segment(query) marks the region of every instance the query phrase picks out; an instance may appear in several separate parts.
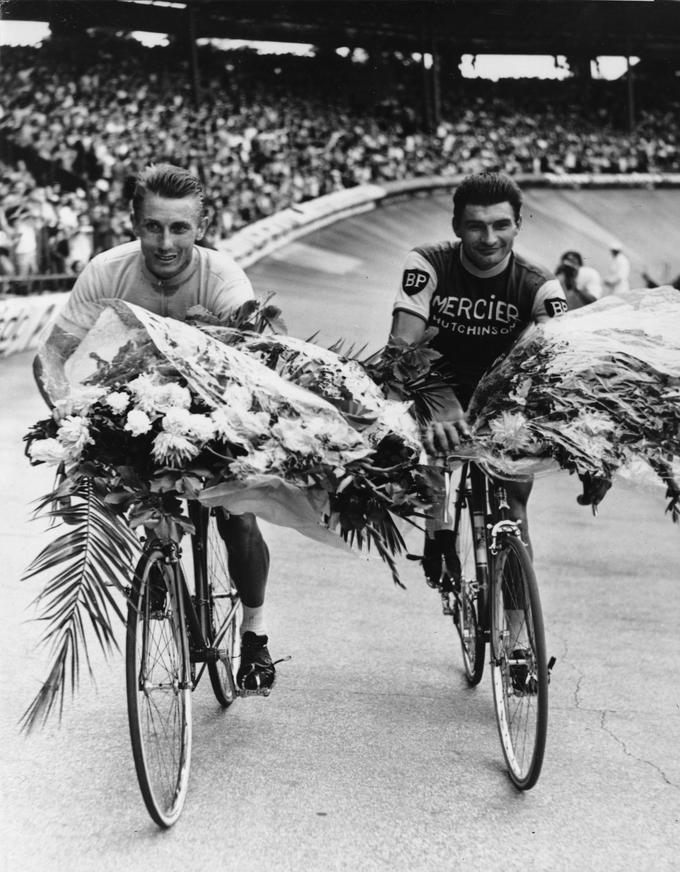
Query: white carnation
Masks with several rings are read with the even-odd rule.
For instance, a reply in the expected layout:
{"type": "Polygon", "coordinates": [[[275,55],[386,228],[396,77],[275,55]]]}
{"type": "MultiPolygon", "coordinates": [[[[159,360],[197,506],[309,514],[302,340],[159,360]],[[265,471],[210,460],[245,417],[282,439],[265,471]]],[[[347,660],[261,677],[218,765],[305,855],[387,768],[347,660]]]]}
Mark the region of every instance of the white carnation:
{"type": "Polygon", "coordinates": [[[232,419],[237,430],[241,437],[245,437],[252,440],[260,438],[268,430],[270,417],[268,412],[250,412],[237,409],[232,409],[232,419]]]}
{"type": "Polygon", "coordinates": [[[575,420],[574,424],[577,428],[580,427],[588,434],[594,436],[611,433],[614,429],[612,421],[607,415],[597,412],[582,411],[575,420]]]}
{"type": "Polygon", "coordinates": [[[253,400],[253,394],[251,390],[234,382],[229,384],[225,391],[224,399],[230,408],[243,412],[248,412],[251,408],[253,400]]]}
{"type": "Polygon", "coordinates": [[[165,413],[162,424],[164,430],[169,433],[179,436],[188,436],[191,431],[191,416],[188,410],[183,408],[168,408],[165,413]]]}
{"type": "Polygon", "coordinates": [[[231,474],[238,478],[244,478],[250,475],[266,473],[274,474],[281,471],[284,463],[290,455],[277,445],[259,448],[256,452],[244,458],[238,458],[230,463],[229,469],[231,474]]]}
{"type": "Polygon", "coordinates": [[[228,407],[222,407],[214,410],[211,414],[211,418],[215,429],[216,435],[228,442],[242,444],[242,440],[241,436],[237,431],[233,421],[231,419],[230,411],[228,407]]]}
{"type": "MultiPolygon", "coordinates": [[[[312,435],[317,439],[321,441],[334,441],[338,433],[338,422],[337,418],[326,415],[316,415],[306,420],[306,425],[312,435]]],[[[344,426],[343,429],[348,429],[344,426]]]]}
{"type": "Polygon", "coordinates": [[[191,393],[187,388],[174,383],[168,383],[158,387],[155,396],[155,401],[158,409],[162,411],[172,408],[189,409],[191,402],[191,393]]]}
{"type": "Polygon", "coordinates": [[[204,443],[208,441],[214,437],[216,428],[212,419],[206,415],[200,414],[191,414],[189,424],[191,433],[199,442],[204,443]]]}
{"type": "Polygon", "coordinates": [[[104,401],[115,414],[122,414],[127,409],[130,402],[130,397],[126,392],[121,391],[117,392],[112,392],[105,397],[104,401]]]}
{"type": "Polygon", "coordinates": [[[87,415],[92,407],[102,396],[105,392],[105,389],[100,387],[84,387],[80,388],[72,388],[70,394],[56,403],[55,408],[59,417],[64,418],[71,415],[87,415]]]}
{"type": "Polygon", "coordinates": [[[148,432],[151,428],[152,424],[151,420],[145,412],[139,409],[132,409],[127,415],[124,429],[128,431],[134,436],[138,436],[148,432]]]}
{"type": "Polygon", "coordinates": [[[77,459],[86,445],[93,443],[89,431],[87,419],[79,416],[72,415],[65,418],[59,426],[57,437],[65,449],[68,458],[73,460],[77,459]]]}
{"type": "Polygon", "coordinates": [[[41,440],[36,440],[29,447],[28,452],[31,459],[36,462],[42,462],[53,465],[57,465],[66,459],[66,450],[64,445],[55,438],[48,438],[41,440]]]}
{"type": "Polygon", "coordinates": [[[156,411],[155,399],[156,397],[157,385],[154,379],[148,374],[142,374],[130,382],[127,386],[140,409],[144,411],[151,412],[156,411]]]}

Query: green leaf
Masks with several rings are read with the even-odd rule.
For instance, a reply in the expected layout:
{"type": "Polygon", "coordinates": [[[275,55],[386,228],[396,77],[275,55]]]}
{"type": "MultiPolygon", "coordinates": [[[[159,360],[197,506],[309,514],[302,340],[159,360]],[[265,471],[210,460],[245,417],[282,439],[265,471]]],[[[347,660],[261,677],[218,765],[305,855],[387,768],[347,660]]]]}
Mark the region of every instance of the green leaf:
{"type": "MultiPolygon", "coordinates": [[[[112,512],[96,494],[92,480],[84,479],[69,490],[71,504],[62,508],[56,507],[42,513],[68,522],[68,530],[43,548],[30,564],[22,578],[29,579],[36,575],[58,569],[34,601],[41,610],[37,618],[46,624],[40,642],[51,645],[52,658],[48,676],[20,720],[22,729],[30,732],[40,720],[43,724],[57,705],[61,716],[65,690],[69,686],[74,693],[79,680],[81,654],[91,672],[86,629],[88,625],[105,654],[117,648],[110,616],[112,612],[119,620],[123,620],[123,612],[114,598],[114,591],[123,592],[130,581],[140,553],[139,543],[123,519],[112,512]]],[[[40,501],[44,508],[52,504],[49,496],[40,501]]],[[[61,496],[65,490],[61,487],[56,490],[61,496]]]]}

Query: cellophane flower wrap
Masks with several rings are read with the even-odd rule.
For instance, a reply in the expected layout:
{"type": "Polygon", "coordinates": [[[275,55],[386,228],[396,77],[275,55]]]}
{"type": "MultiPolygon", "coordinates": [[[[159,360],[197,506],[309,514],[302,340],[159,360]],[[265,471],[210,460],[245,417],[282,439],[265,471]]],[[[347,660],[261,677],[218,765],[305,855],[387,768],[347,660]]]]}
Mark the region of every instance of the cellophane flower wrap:
{"type": "Polygon", "coordinates": [[[634,292],[623,297],[610,296],[545,324],[531,326],[522,334],[506,357],[496,363],[480,382],[471,401],[469,413],[473,440],[466,454],[509,479],[561,468],[577,473],[583,478],[611,483],[616,474],[640,485],[662,483],[665,487],[672,520],[679,520],[680,440],[680,294],[672,288],[634,292]]]}
{"type": "MultiPolygon", "coordinates": [[[[415,346],[396,341],[360,363],[349,355],[262,328],[279,325],[277,309],[247,303],[226,325],[197,310],[187,324],[160,317],[121,301],[110,303],[63,368],[53,347],[41,349],[46,386],[56,405],[52,416],[34,425],[25,438],[31,462],[59,465],[64,474],[58,488],[38,505],[67,524],[67,532],[44,548],[28,569],[27,576],[60,568],[40,594],[54,655],[49,677],[25,716],[26,726],[47,715],[77,671],[79,648],[85,649],[86,615],[105,649],[115,644],[108,609],[121,613],[112,589],[126,587],[139,546],[133,527],[191,529],[182,501],[195,500],[236,513],[250,512],[324,542],[375,548],[399,581],[395,558],[405,547],[394,518],[419,519],[427,513],[442,477],[424,464],[418,424],[446,402],[450,388],[436,372],[438,355],[428,347],[429,333],[415,346]],[[385,392],[402,396],[403,402],[385,399],[385,392]]],[[[673,288],[608,298],[543,325],[528,327],[512,348],[482,379],[469,406],[472,440],[458,451],[458,457],[475,460],[497,475],[513,479],[560,468],[609,483],[617,473],[644,484],[652,477],[666,486],[672,518],[678,521],[680,441],[680,296],[673,288]]]]}
{"type": "Polygon", "coordinates": [[[417,425],[408,412],[408,403],[389,401],[357,362],[302,340],[201,322],[199,313],[191,324],[163,318],[127,302],[111,301],[68,361],[61,379],[58,367],[53,375],[47,355],[44,359],[47,385],[57,393],[55,415],[32,428],[26,451],[33,462],[64,463],[68,478],[97,470],[99,480],[106,480],[104,501],[122,506],[133,524],[153,522],[153,513],[173,503],[152,496],[165,494],[192,499],[236,513],[251,511],[267,521],[297,528],[307,535],[337,545],[338,534],[365,527],[344,517],[342,492],[359,482],[378,496],[389,466],[391,490],[382,506],[406,515],[422,503],[426,493],[418,469],[422,449],[417,425]]]}
{"type": "Polygon", "coordinates": [[[259,332],[257,303],[235,313],[231,327],[216,324],[205,312],[196,311],[190,323],[163,318],[124,301],[110,301],[64,366],[58,348],[49,343],[40,351],[45,385],[55,407],[52,415],[33,426],[25,439],[30,462],[53,464],[61,469],[60,485],[39,504],[67,523],[68,530],[43,550],[26,572],[30,575],[63,567],[41,594],[46,615],[56,616],[47,634],[56,651],[49,679],[27,715],[28,725],[51,708],[80,644],[85,645],[83,610],[106,645],[114,644],[108,609],[120,612],[110,587],[129,584],[138,544],[131,530],[141,525],[161,536],[192,528],[183,506],[190,499],[237,514],[251,512],[270,522],[292,527],[320,542],[378,552],[400,583],[395,558],[405,546],[394,518],[421,517],[430,504],[430,473],[421,463],[422,450],[417,423],[409,413],[410,402],[389,401],[357,362],[293,337],[259,332]]]}

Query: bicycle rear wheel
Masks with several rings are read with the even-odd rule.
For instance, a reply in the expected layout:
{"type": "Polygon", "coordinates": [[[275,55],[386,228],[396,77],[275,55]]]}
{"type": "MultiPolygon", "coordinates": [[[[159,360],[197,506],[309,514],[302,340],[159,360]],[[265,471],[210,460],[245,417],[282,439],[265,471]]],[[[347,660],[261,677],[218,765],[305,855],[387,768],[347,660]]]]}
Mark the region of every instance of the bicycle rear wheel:
{"type": "Polygon", "coordinates": [[[493,690],[497,723],[510,778],[519,789],[528,790],[536,783],[542,766],[547,732],[548,704],[548,671],[542,614],[536,578],[527,549],[517,537],[508,537],[495,561],[491,600],[491,655],[493,690]]]}
{"type": "Polygon", "coordinates": [[[242,608],[238,594],[232,582],[228,571],[226,546],[220,534],[218,516],[211,513],[207,521],[205,548],[209,611],[208,630],[208,642],[226,653],[224,657],[208,664],[209,675],[216,699],[224,707],[231,705],[237,696],[235,677],[237,658],[239,654],[242,608]]]}
{"type": "Polygon", "coordinates": [[[161,828],[167,828],[176,822],[182,810],[188,787],[192,737],[191,704],[191,676],[183,613],[174,572],[182,572],[178,565],[166,564],[161,550],[153,550],[143,556],[136,570],[134,586],[128,606],[126,646],[126,680],[129,726],[135,767],[144,802],[151,817],[161,828]]]}
{"type": "Polygon", "coordinates": [[[485,637],[483,628],[480,624],[480,617],[484,617],[485,607],[480,591],[479,579],[477,574],[475,536],[469,477],[465,476],[461,481],[455,507],[455,555],[445,555],[447,570],[452,577],[455,601],[453,619],[460,638],[465,673],[468,683],[472,686],[477,685],[483,676],[485,661],[485,637]]]}

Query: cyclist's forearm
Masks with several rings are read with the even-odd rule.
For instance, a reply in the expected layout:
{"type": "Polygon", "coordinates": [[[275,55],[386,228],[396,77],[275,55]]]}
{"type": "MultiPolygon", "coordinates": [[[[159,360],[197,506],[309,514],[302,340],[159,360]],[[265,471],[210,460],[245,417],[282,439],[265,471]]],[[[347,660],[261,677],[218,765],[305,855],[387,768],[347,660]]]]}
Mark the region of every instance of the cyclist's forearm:
{"type": "Polygon", "coordinates": [[[39,356],[36,356],[33,361],[33,374],[39,392],[42,398],[51,410],[55,407],[50,398],[45,386],[43,366],[39,356]]]}

